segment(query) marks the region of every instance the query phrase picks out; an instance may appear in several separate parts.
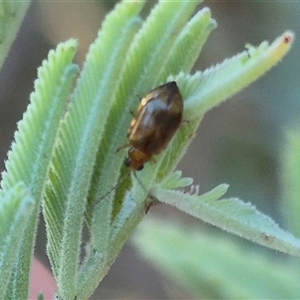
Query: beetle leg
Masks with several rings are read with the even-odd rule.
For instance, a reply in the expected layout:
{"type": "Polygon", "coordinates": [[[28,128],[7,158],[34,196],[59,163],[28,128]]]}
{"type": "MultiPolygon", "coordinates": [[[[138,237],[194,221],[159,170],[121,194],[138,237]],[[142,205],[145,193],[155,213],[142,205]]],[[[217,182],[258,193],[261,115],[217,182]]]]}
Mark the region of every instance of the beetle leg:
{"type": "Polygon", "coordinates": [[[117,148],[116,153],[117,153],[121,150],[127,148],[131,146],[132,145],[128,143],[126,144],[121,146],[117,148]]]}

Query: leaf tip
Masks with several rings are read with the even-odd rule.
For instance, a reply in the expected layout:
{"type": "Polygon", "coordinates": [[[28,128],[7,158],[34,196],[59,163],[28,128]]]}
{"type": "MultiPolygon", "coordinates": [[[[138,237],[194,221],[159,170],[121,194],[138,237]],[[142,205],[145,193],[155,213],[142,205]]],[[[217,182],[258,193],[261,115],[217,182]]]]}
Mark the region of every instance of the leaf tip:
{"type": "Polygon", "coordinates": [[[295,38],[295,33],[292,31],[290,30],[286,30],[288,31],[284,32],[282,36],[281,35],[283,44],[290,44],[290,45],[294,42],[295,38]]]}

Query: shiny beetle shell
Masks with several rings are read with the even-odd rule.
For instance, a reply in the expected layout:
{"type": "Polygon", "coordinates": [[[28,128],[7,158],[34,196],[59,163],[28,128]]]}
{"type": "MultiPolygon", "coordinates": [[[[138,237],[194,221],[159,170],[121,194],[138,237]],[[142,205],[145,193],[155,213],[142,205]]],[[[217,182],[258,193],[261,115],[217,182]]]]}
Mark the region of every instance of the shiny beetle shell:
{"type": "Polygon", "coordinates": [[[175,81],[173,81],[158,87],[151,91],[142,99],[137,111],[136,115],[131,122],[131,126],[128,133],[128,136],[130,148],[128,152],[128,156],[125,161],[125,165],[134,171],[137,171],[143,169],[144,164],[150,160],[154,155],[158,155],[161,151],[165,149],[182,122],[183,106],[182,97],[175,81]]]}

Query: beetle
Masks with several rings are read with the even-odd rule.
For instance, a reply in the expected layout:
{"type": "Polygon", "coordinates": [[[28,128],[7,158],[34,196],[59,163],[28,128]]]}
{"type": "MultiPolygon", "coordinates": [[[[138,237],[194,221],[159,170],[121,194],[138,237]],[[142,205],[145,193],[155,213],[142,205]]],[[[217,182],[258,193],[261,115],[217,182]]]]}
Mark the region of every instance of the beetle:
{"type": "MultiPolygon", "coordinates": [[[[145,163],[154,158],[152,157],[162,152],[167,146],[182,122],[183,108],[183,100],[175,80],[162,85],[152,90],[142,99],[135,115],[130,124],[127,136],[129,141],[129,143],[120,147],[115,151],[117,152],[126,147],[129,147],[128,155],[124,162],[126,166],[135,172],[143,169],[145,163]]],[[[105,198],[108,195],[128,177],[130,173],[127,173],[114,188],[101,197],[101,199],[105,198]]],[[[150,209],[150,205],[147,205],[146,212],[150,209]]],[[[142,186],[146,189],[142,183],[140,182],[142,186]]],[[[138,179],[136,175],[134,176],[138,179]]]]}
{"type": "Polygon", "coordinates": [[[127,135],[129,142],[127,146],[129,146],[128,155],[125,161],[125,165],[133,171],[138,171],[143,169],[145,163],[151,160],[155,154],[156,156],[165,149],[179,127],[182,121],[183,109],[183,101],[178,87],[175,81],[171,81],[156,88],[151,91],[142,99],[135,115],[131,122],[129,130],[127,135]]]}

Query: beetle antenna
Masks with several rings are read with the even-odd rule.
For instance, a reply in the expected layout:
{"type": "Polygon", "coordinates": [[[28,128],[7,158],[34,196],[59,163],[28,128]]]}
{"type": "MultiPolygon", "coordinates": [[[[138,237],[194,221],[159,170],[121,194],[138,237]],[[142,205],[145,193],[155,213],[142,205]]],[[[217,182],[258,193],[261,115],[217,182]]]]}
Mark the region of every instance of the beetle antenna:
{"type": "Polygon", "coordinates": [[[89,209],[92,210],[93,210],[93,209],[99,202],[105,198],[115,190],[123,183],[125,179],[129,177],[130,173],[129,171],[128,173],[123,176],[116,185],[103,195],[94,203],[93,203],[91,208],[89,209]]]}
{"type": "MultiPolygon", "coordinates": [[[[128,173],[123,176],[116,185],[103,195],[94,203],[90,209],[90,210],[94,210],[93,209],[99,202],[105,198],[111,193],[119,187],[124,181],[125,180],[130,176],[130,170],[128,170],[128,173]]],[[[145,192],[147,195],[148,193],[148,191],[143,183],[140,178],[139,179],[135,171],[133,171],[133,174],[136,179],[142,188],[145,192]]]]}

